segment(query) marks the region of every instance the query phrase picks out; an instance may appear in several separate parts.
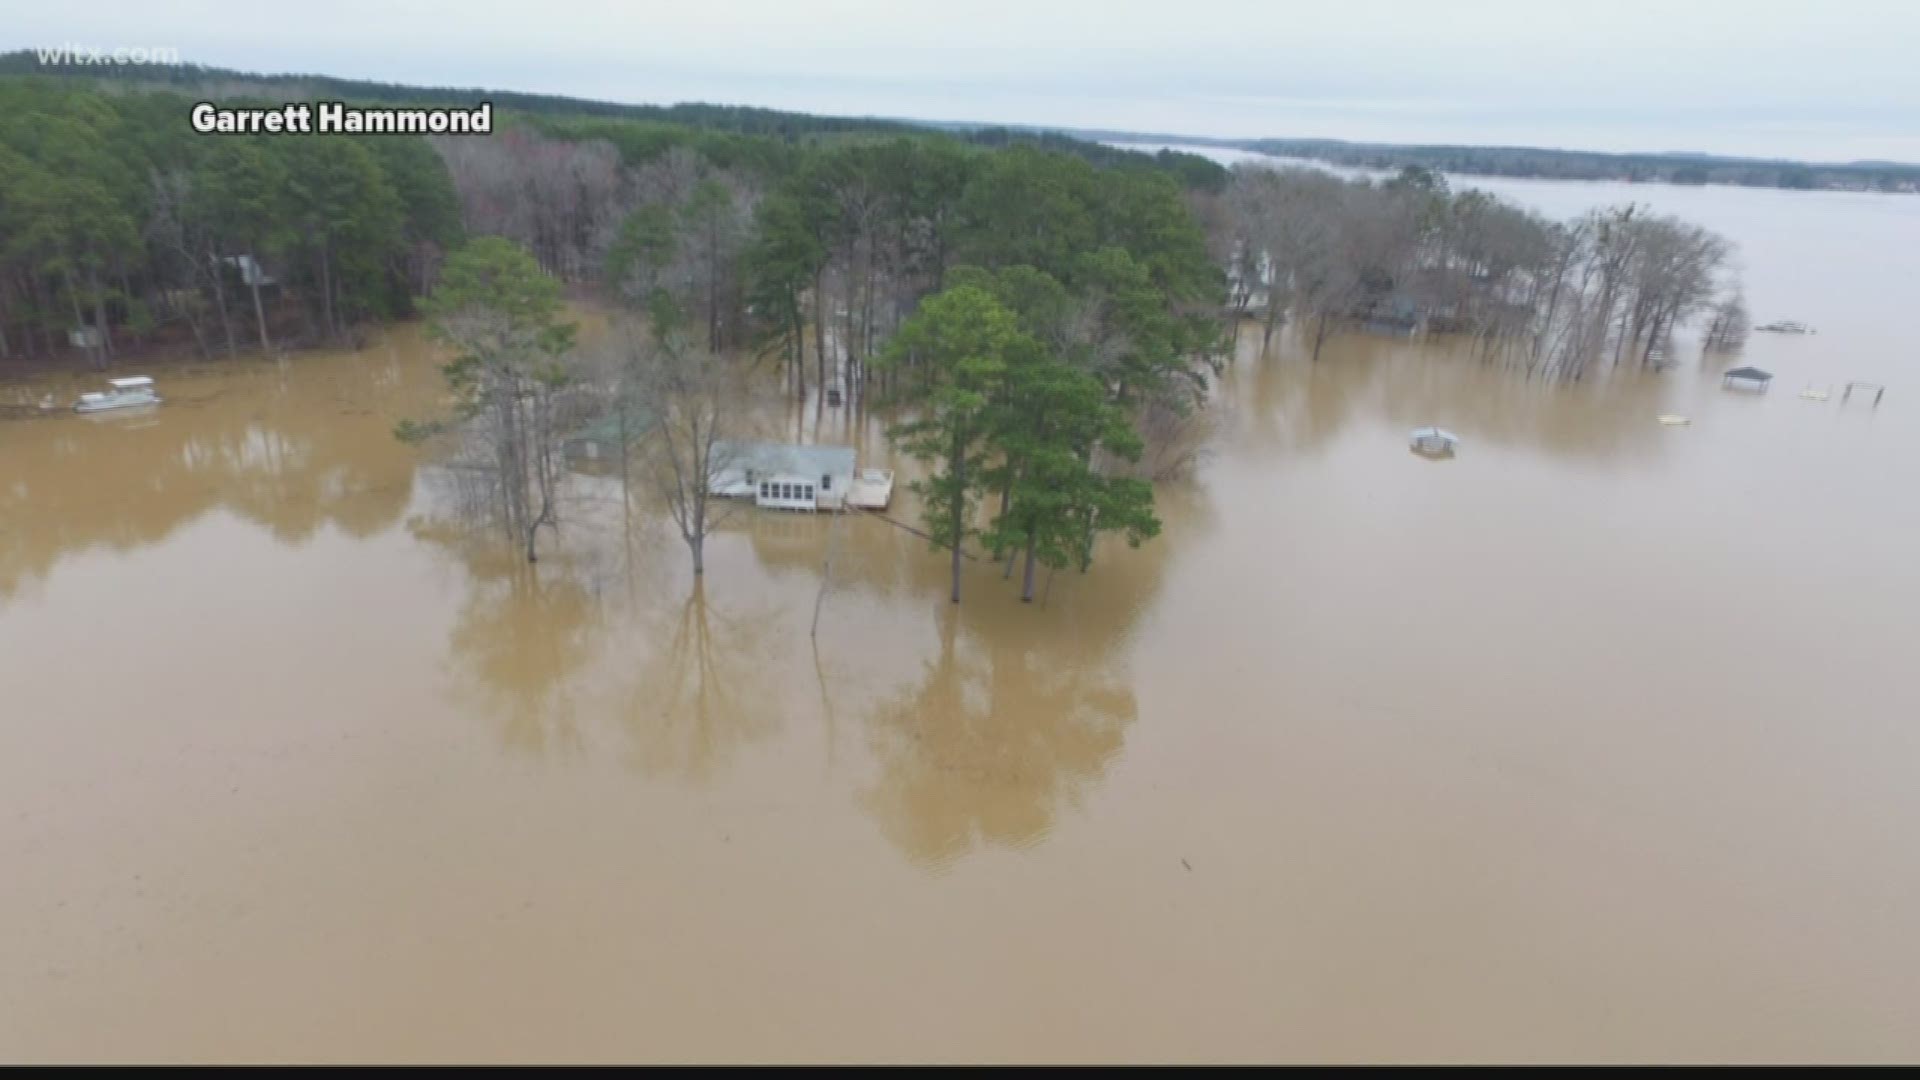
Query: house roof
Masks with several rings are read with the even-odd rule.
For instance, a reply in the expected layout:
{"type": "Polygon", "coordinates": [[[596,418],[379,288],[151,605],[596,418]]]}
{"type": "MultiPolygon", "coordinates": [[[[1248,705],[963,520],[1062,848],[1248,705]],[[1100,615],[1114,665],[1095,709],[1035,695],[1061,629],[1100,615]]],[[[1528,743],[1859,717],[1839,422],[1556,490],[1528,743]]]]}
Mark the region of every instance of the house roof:
{"type": "MultiPolygon", "coordinates": [[[[576,429],[568,435],[569,439],[615,442],[622,436],[622,416],[618,413],[599,418],[576,429]]],[[[625,420],[626,428],[625,435],[629,438],[638,437],[652,428],[654,420],[649,410],[639,406],[629,406],[626,410],[625,420]]]]}
{"type": "Polygon", "coordinates": [[[1723,378],[1732,378],[1764,381],[1769,380],[1773,377],[1771,373],[1756,367],[1745,366],[1724,372],[1723,378]]]}
{"type": "Polygon", "coordinates": [[[714,445],[713,455],[715,462],[729,469],[752,469],[772,475],[787,474],[804,476],[848,475],[854,472],[856,451],[851,447],[830,445],[800,445],[719,440],[714,445]]]}

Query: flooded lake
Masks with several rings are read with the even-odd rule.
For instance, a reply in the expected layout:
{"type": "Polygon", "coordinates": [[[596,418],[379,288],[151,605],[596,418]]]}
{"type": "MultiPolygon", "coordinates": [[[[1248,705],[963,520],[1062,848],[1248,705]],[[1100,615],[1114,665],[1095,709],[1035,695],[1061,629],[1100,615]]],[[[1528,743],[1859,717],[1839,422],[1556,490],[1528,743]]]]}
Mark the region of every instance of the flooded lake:
{"type": "MultiPolygon", "coordinates": [[[[1484,184],[1560,215],[1636,197],[1738,241],[1755,319],[1811,322],[1816,336],[1754,335],[1743,360],[1777,373],[1766,395],[1722,390],[1717,364],[1550,386],[1430,348],[1349,334],[1313,363],[1290,337],[1262,357],[1252,332],[1217,389],[1209,449],[1192,478],[1160,487],[1164,534],[1137,551],[1104,545],[1090,574],[1058,574],[1030,606],[992,564],[971,563],[962,606],[946,603],[946,559],[884,520],[739,514],[710,542],[703,590],[672,527],[642,500],[625,542],[617,484],[579,479],[554,552],[531,573],[451,520],[436,471],[390,429],[436,408],[442,384],[416,327],[398,327],[362,353],[152,370],[168,403],[148,414],[0,422],[0,1058],[15,1060],[1884,1060],[1920,1057],[1920,360],[1908,294],[1920,275],[1920,198],[1510,181],[1484,184]],[[1462,436],[1452,461],[1410,455],[1406,432],[1431,422],[1462,436]],[[1880,406],[1839,392],[1850,378],[1888,384],[1880,406]],[[828,552],[832,581],[810,634],[828,552]]],[[[795,424],[885,464],[881,424],[806,405],[795,424]]],[[[58,379],[0,392],[68,397],[80,383],[58,379]]]]}

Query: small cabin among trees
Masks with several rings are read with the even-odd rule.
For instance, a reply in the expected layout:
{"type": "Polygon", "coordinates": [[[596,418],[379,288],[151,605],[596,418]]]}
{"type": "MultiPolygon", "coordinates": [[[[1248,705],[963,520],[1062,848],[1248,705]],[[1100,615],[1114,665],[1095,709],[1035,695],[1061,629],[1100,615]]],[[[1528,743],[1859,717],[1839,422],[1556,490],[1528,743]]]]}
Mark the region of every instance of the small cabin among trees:
{"type": "Polygon", "coordinates": [[[722,442],[716,442],[713,451],[714,473],[709,493],[730,498],[752,498],[760,508],[809,511],[842,509],[855,473],[855,449],[844,446],[722,442]]]}

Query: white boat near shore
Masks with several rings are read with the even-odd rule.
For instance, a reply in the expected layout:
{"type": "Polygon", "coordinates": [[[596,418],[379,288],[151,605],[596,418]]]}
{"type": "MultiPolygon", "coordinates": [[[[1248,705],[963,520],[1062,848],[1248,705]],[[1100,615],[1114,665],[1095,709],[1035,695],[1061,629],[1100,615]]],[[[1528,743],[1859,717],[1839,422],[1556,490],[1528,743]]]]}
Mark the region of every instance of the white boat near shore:
{"type": "Polygon", "coordinates": [[[1430,426],[1414,430],[1410,437],[1410,447],[1414,452],[1429,456],[1452,456],[1459,442],[1458,436],[1449,431],[1430,426]]]}
{"type": "Polygon", "coordinates": [[[84,393],[72,408],[79,413],[87,413],[160,404],[162,399],[158,397],[151,378],[142,376],[109,380],[109,389],[105,391],[84,393]]]}

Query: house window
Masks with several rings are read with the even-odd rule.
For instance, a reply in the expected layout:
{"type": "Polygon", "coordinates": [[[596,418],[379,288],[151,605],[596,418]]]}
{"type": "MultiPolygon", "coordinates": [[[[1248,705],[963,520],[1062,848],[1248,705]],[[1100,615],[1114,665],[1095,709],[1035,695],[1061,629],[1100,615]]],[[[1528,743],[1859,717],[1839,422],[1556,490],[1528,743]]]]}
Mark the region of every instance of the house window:
{"type": "Polygon", "coordinates": [[[784,483],[780,485],[780,497],[785,500],[790,500],[793,498],[792,489],[792,485],[784,483]]]}
{"type": "Polygon", "coordinates": [[[820,483],[820,491],[831,491],[831,474],[823,474],[820,483]]]}
{"type": "Polygon", "coordinates": [[[804,500],[812,500],[814,497],[814,491],[813,486],[805,484],[801,498],[804,500]]]}
{"type": "Polygon", "coordinates": [[[762,499],[767,498],[769,485],[764,481],[759,484],[759,494],[762,499]]]}

